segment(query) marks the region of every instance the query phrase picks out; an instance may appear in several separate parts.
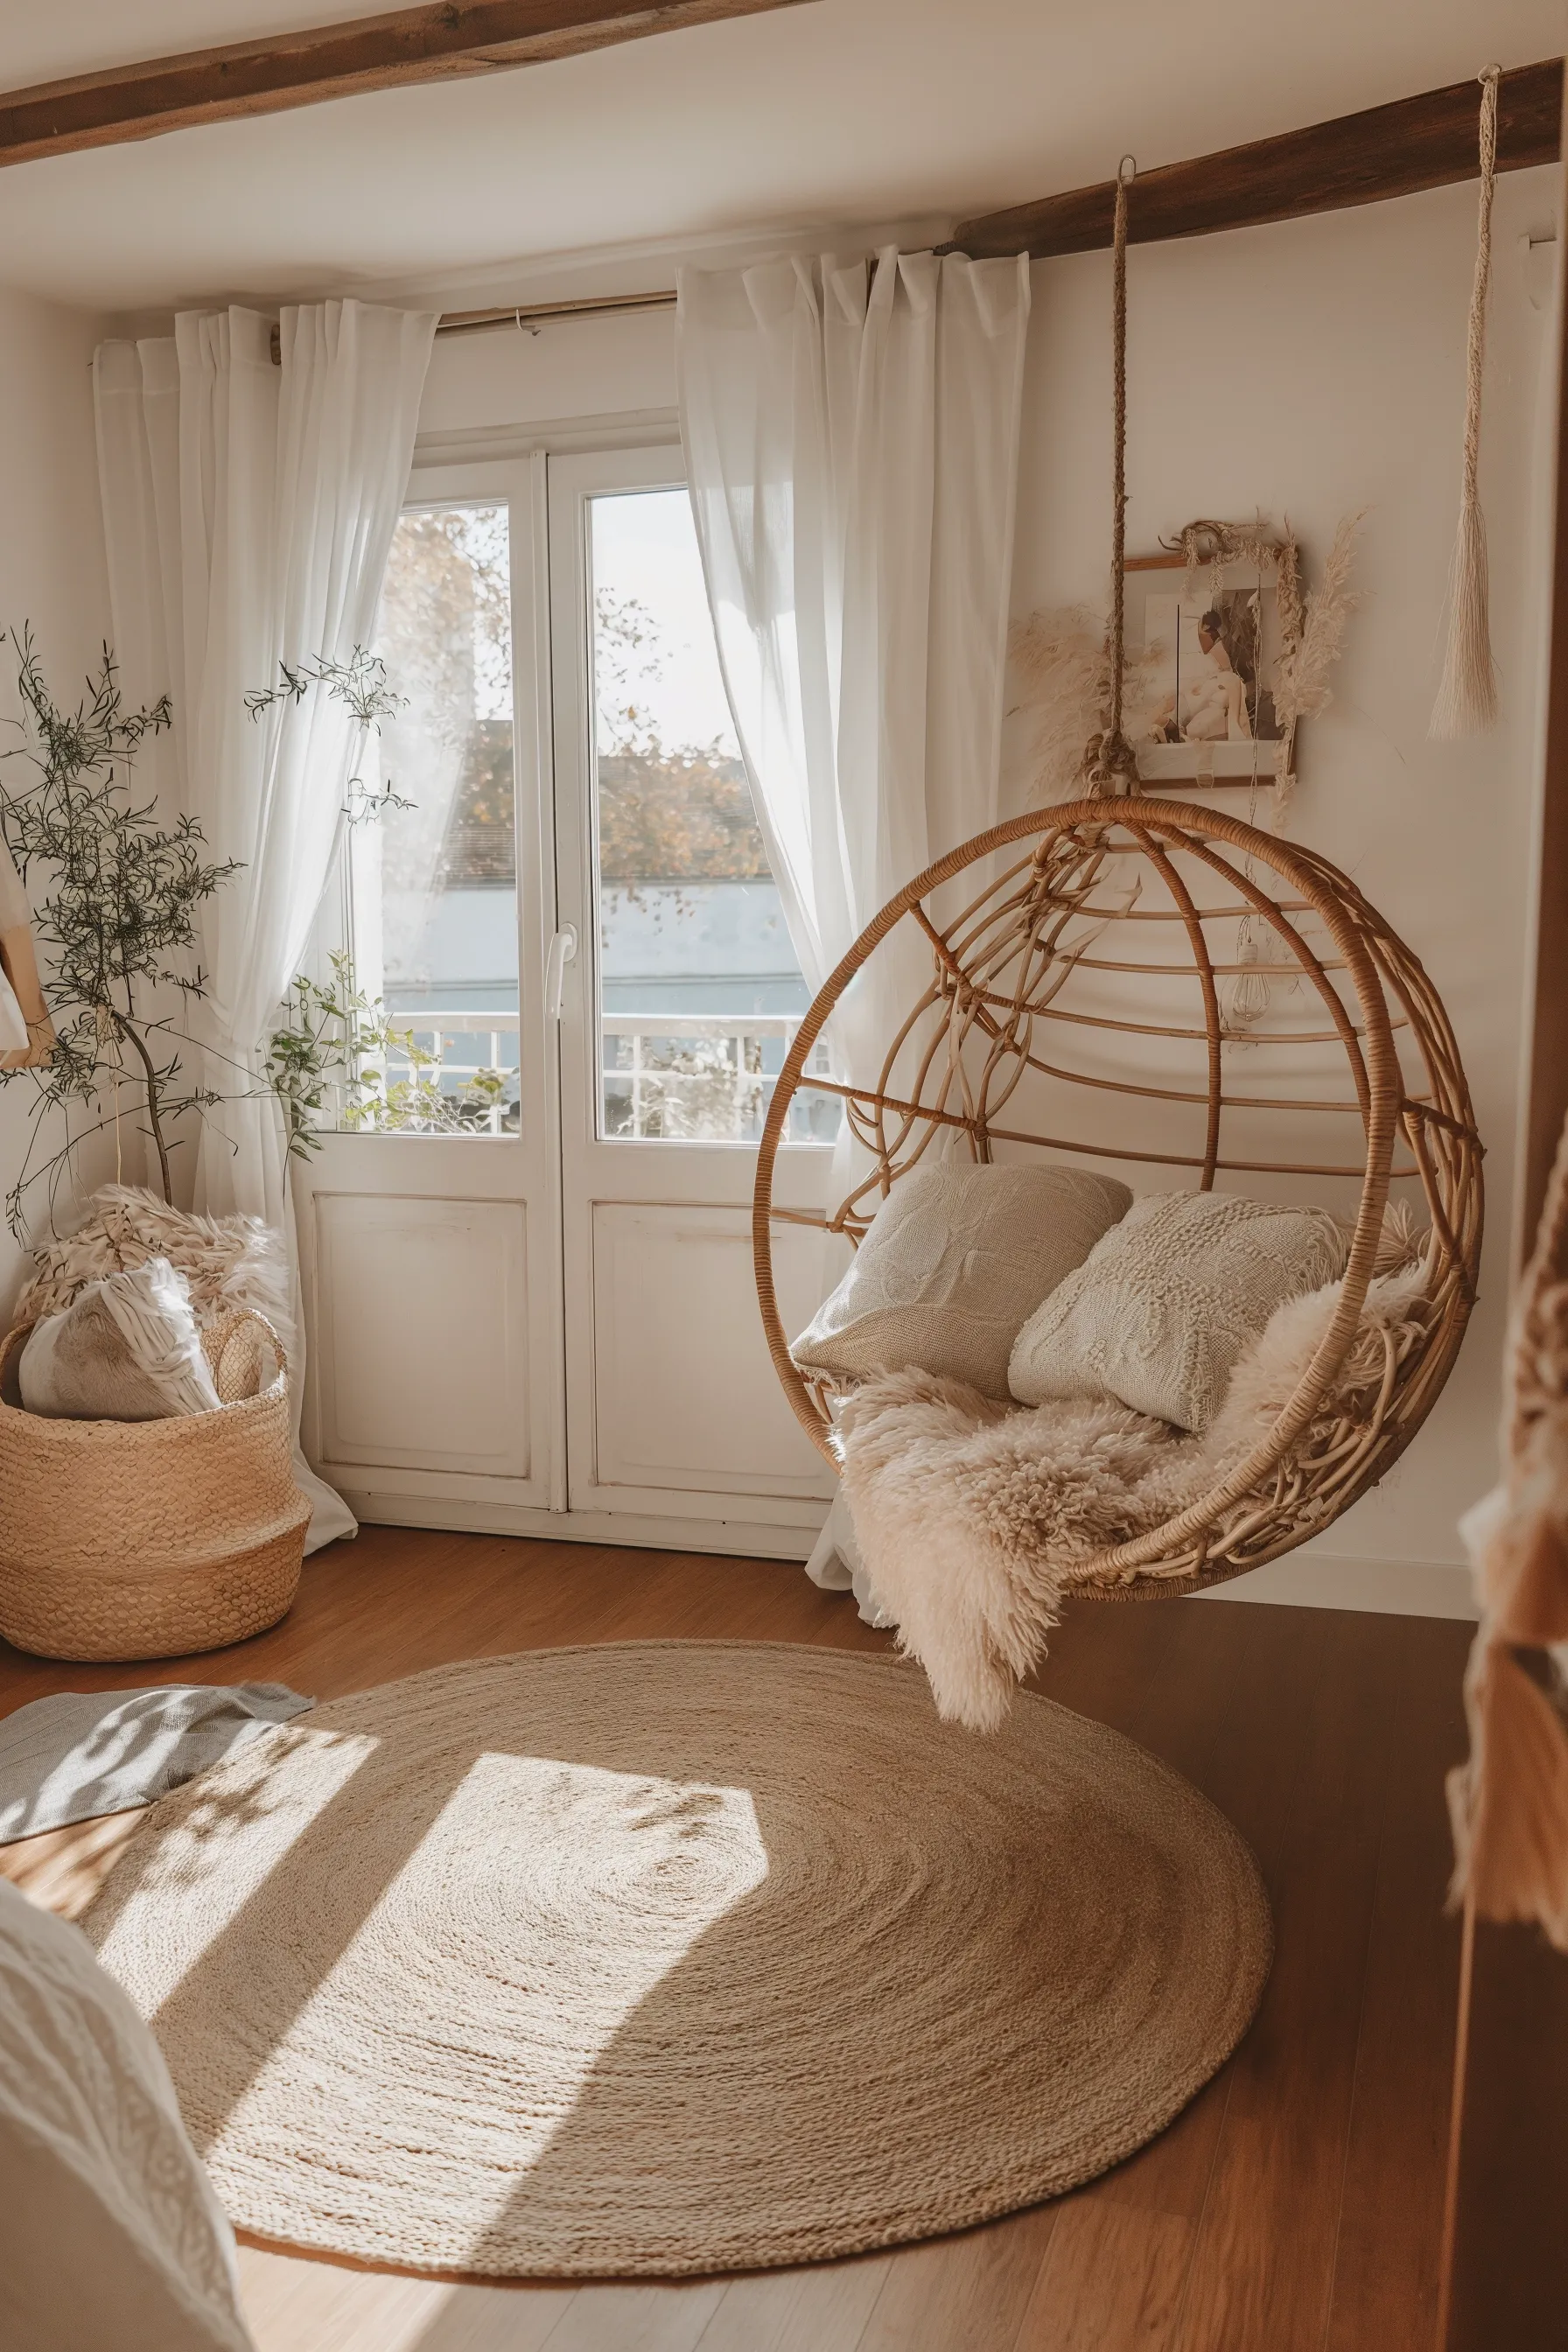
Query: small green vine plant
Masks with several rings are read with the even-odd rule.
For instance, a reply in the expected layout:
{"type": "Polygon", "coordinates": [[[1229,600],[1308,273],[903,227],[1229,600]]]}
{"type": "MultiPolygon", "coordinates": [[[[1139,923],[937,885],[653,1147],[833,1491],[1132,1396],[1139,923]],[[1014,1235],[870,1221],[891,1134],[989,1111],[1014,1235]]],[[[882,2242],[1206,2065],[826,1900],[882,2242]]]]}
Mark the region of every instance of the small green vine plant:
{"type": "MultiPolygon", "coordinates": [[[[442,1087],[438,1056],[419,1045],[412,1027],[398,1027],[380,999],[369,996],[359,985],[350,953],[331,953],[326,981],[297,973],[268,1045],[266,1074],[283,1108],[289,1160],[308,1159],[320,1150],[323,1133],[331,1129],[462,1134],[487,1129],[507,1104],[510,1074],[489,1067],[468,1073],[455,1088],[442,1087]]],[[[296,667],[280,662],[278,682],[247,694],[245,704],[253,719],[280,702],[298,702],[320,688],[346,708],[365,739],[376,734],[407,700],[391,688],[382,660],[357,645],[346,663],[322,658],[296,667]]],[[[343,814],[351,827],[415,805],[386,782],[372,788],[357,774],[350,778],[343,814]]]]}
{"type": "Polygon", "coordinates": [[[468,1134],[487,1129],[508,1098],[509,1074],[496,1068],[477,1069],[451,1091],[440,1085],[438,1057],[418,1045],[412,1028],[397,1026],[382,1002],[359,989],[351,955],[342,950],[329,957],[331,978],[324,982],[299,973],[284,1004],[284,1021],[270,1039],[266,1066],[268,1078],[283,1108],[289,1158],[308,1159],[320,1150],[323,1132],[330,1129],[468,1134]],[[406,1076],[391,1076],[394,1063],[404,1065],[406,1076]]]}

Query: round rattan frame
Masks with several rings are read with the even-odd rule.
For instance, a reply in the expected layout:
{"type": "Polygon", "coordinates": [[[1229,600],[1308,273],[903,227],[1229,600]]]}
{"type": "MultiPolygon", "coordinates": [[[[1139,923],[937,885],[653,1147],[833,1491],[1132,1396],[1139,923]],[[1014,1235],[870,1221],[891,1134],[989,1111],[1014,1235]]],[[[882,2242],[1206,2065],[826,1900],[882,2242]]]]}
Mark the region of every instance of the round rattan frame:
{"type": "Polygon", "coordinates": [[[795,1367],[780,1317],[773,1265],[775,1227],[813,1225],[858,1240],[881,1198],[945,1131],[980,1162],[1033,1149],[1131,1168],[1187,1170],[1200,1190],[1226,1175],[1360,1187],[1340,1304],[1322,1342],[1268,1437],[1214,1486],[1159,1528],[1066,1568],[1069,1589],[1116,1599],[1194,1589],[1244,1573],[1319,1533],[1384,1475],[1426,1419],[1454,1362],[1475,1296],[1484,1213],[1480,1144],[1454,1033],[1426,971],[1347,877],[1323,857],[1207,808],[1140,797],[1081,800],[999,824],[936,862],[889,902],[833,971],[806,1013],[776,1080],[761,1143],[752,1210],[757,1293],[772,1360],[794,1410],[817,1448],[832,1460],[833,1384],[795,1367]],[[883,945],[913,930],[931,974],[867,1086],[808,1066],[846,991],[883,945]],[[837,1097],[870,1171],[825,1216],[773,1204],[778,1154],[795,1104],[813,1094],[837,1097]],[[1424,1311],[1398,1328],[1362,1318],[1393,1184],[1417,1186],[1429,1222],[1422,1253],[1424,1311]],[[1326,1161],[1226,1146],[1227,1123],[1357,1120],[1361,1156],[1326,1161]],[[1289,1009],[1241,1028],[1226,1012],[1226,984],[1260,968],[1250,955],[1215,961],[1213,925],[1247,923],[1265,942],[1269,1001],[1289,1009]],[[1140,1105],[1138,1139],[1056,1131],[1061,1098],[1140,1105]],[[1274,1090],[1271,1049],[1299,1068],[1300,1053],[1322,1048],[1350,1077],[1350,1094],[1274,1090]],[[1130,1018],[1139,996],[1196,983],[1203,1024],[1130,1018]],[[1110,1056],[1098,1069],[1069,1066],[1062,1047],[1037,1050],[1040,1030],[1110,1056]],[[1159,1083],[1181,1071],[1116,1063],[1126,1053],[1195,1062],[1202,1083],[1159,1083]],[[1185,948],[1185,962],[1134,948],[1145,923],[1185,948]],[[955,913],[947,911],[960,877],[985,866],[991,878],[955,913]],[[1094,953],[1104,932],[1121,925],[1130,953],[1094,953]],[[1095,1012],[1062,1001],[1084,986],[1102,992],[1095,1012]],[[1054,1112],[1045,1124],[1027,1108],[1025,1084],[1054,1112]],[[1184,1116],[1198,1129],[1189,1139],[1168,1131],[1184,1116]],[[1152,1139],[1143,1105],[1163,1122],[1152,1139]],[[1236,1055],[1250,1057],[1238,1085],[1236,1055]]]}

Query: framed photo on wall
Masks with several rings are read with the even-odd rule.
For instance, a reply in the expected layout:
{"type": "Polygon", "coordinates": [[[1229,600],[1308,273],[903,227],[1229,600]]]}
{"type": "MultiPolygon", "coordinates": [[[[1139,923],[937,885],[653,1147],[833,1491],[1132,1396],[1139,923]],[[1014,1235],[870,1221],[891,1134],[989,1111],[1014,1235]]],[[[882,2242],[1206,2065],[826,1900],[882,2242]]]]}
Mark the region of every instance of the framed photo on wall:
{"type": "Polygon", "coordinates": [[[1136,750],[1140,777],[1151,783],[1271,783],[1292,771],[1294,743],[1276,714],[1273,682],[1282,635],[1274,582],[1263,566],[1245,560],[1206,563],[1194,572],[1180,551],[1130,559],[1125,566],[1126,635],[1129,661],[1129,736],[1136,750]]]}

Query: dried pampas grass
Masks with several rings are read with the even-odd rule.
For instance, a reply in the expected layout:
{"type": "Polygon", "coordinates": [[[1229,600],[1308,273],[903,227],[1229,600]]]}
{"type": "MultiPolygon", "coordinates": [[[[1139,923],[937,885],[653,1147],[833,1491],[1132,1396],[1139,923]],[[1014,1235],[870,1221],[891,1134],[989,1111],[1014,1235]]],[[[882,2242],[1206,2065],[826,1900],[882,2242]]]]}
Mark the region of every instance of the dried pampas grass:
{"type": "MultiPolygon", "coordinates": [[[[1111,699],[1111,655],[1106,619],[1084,604],[1075,604],[1037,612],[1015,625],[1008,648],[1016,692],[1010,717],[1027,712],[1031,718],[1029,805],[1047,805],[1080,796],[1087,745],[1108,728],[1111,699]]],[[[1135,655],[1123,661],[1123,728],[1133,740],[1152,718],[1148,686],[1153,656],[1135,655]]]]}
{"type": "Polygon", "coordinates": [[[1365,509],[1342,517],[1337,527],[1320,584],[1302,599],[1299,633],[1286,638],[1277,667],[1274,692],[1276,711],[1282,729],[1289,736],[1302,719],[1319,716],[1331,699],[1331,676],[1341,656],[1348,619],[1363,600],[1361,593],[1351,586],[1355,544],[1365,509]]]}
{"type": "Polygon", "coordinates": [[[1047,805],[1075,797],[1087,742],[1092,733],[1104,728],[1110,702],[1110,661],[1104,621],[1085,606],[1074,605],[1034,613],[1014,627],[1009,650],[1017,687],[1014,711],[1027,710],[1034,719],[1030,803],[1047,805]]]}

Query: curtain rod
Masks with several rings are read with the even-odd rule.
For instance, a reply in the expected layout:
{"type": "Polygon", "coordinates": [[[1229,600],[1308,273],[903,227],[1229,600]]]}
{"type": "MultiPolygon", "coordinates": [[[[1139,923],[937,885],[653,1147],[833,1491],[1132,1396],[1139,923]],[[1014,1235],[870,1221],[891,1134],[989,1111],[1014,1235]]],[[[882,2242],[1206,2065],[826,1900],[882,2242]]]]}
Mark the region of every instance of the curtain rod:
{"type": "MultiPolygon", "coordinates": [[[[674,289],[444,313],[436,329],[437,335],[458,335],[507,328],[536,333],[544,324],[588,317],[644,312],[673,308],[678,299],[674,289]]],[[[270,348],[273,363],[280,364],[280,330],[275,325],[271,331],[270,348]]]]}

